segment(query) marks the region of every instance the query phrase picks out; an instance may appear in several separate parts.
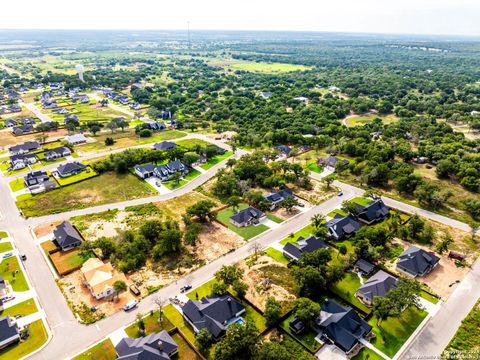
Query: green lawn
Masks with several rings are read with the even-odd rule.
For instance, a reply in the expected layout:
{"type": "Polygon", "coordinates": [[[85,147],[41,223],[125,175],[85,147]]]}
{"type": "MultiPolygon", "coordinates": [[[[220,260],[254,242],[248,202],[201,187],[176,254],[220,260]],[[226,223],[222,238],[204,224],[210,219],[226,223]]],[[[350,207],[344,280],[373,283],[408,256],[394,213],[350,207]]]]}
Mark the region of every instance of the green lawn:
{"type": "Polygon", "coordinates": [[[360,288],[361,284],[357,274],[352,272],[347,272],[342,280],[330,287],[333,292],[345,301],[368,313],[372,311],[355,296],[356,291],[360,288]]]}
{"type": "Polygon", "coordinates": [[[355,360],[383,360],[383,358],[372,350],[369,349],[365,347],[361,349],[359,353],[352,358],[350,359],[355,360]]]}
{"type": "Polygon", "coordinates": [[[306,168],[311,171],[317,173],[322,173],[323,171],[323,167],[319,167],[316,160],[313,159],[306,162],[306,168]]]}
{"type": "Polygon", "coordinates": [[[433,296],[425,291],[423,289],[420,293],[420,296],[424,299],[434,304],[436,304],[440,301],[439,300],[437,297],[433,296]]]}
{"type": "Polygon", "coordinates": [[[298,334],[292,334],[289,328],[289,323],[294,317],[294,313],[293,313],[282,322],[281,327],[289,334],[297,338],[303,345],[307,347],[310,351],[315,352],[320,348],[320,344],[315,339],[317,333],[310,329],[305,329],[302,333],[298,334]]]}
{"type": "Polygon", "coordinates": [[[255,325],[261,334],[267,327],[265,321],[266,323],[266,321],[262,314],[257,311],[251,306],[247,303],[243,301],[241,301],[245,307],[245,313],[241,316],[245,319],[248,319],[252,321],[255,325]]]}
{"type": "MultiPolygon", "coordinates": [[[[152,333],[159,332],[163,330],[170,331],[174,329],[174,326],[168,319],[164,314],[163,318],[161,323],[159,320],[159,311],[157,310],[151,316],[150,312],[146,317],[143,318],[145,325],[145,334],[147,335],[152,333]]],[[[128,327],[124,329],[128,336],[134,338],[141,337],[137,323],[136,321],[128,327]]]]}
{"type": "Polygon", "coordinates": [[[8,237],[8,233],[4,231],[0,231],[0,239],[6,238],[8,237]]]}
{"type": "Polygon", "coordinates": [[[174,181],[164,182],[163,185],[165,185],[168,189],[172,190],[177,189],[187,184],[189,182],[183,179],[182,179],[178,182],[174,181]]]}
{"type": "Polygon", "coordinates": [[[13,290],[18,292],[30,290],[27,283],[23,272],[20,267],[17,257],[12,256],[12,257],[3,260],[0,264],[0,275],[12,285],[13,290]]]}
{"type": "Polygon", "coordinates": [[[195,300],[198,294],[198,299],[202,299],[203,297],[208,296],[212,294],[212,289],[213,285],[218,281],[214,278],[187,293],[186,296],[190,299],[195,300]]]}
{"type": "Polygon", "coordinates": [[[20,315],[24,316],[32,314],[38,311],[37,307],[33,299],[29,299],[25,301],[24,301],[13,306],[9,307],[2,311],[0,311],[0,316],[4,316],[9,315],[11,316],[20,315]]]}
{"type": "Polygon", "coordinates": [[[198,355],[197,354],[188,343],[179,333],[176,333],[172,335],[172,339],[175,341],[178,346],[178,355],[173,358],[178,358],[178,360],[194,360],[199,359],[198,355]]]}
{"type": "Polygon", "coordinates": [[[176,144],[190,150],[191,149],[193,149],[198,146],[204,147],[208,145],[211,145],[211,143],[200,139],[192,138],[193,139],[180,140],[176,142],[176,144]]]}
{"type": "Polygon", "coordinates": [[[115,348],[111,340],[107,339],[88,349],[84,352],[73,358],[72,360],[113,360],[117,358],[115,348]]]}
{"type": "Polygon", "coordinates": [[[265,250],[265,253],[278,262],[285,265],[288,265],[289,261],[283,254],[283,253],[278,250],[274,248],[270,247],[265,250]]]}
{"type": "MultiPolygon", "coordinates": [[[[218,220],[228,226],[229,229],[238,234],[246,240],[248,240],[260,234],[269,229],[269,227],[263,224],[259,224],[254,226],[241,227],[237,227],[230,223],[230,218],[234,213],[233,208],[229,207],[218,212],[217,217],[218,220]]],[[[241,204],[239,207],[240,210],[245,208],[248,206],[245,204],[241,204]]]]}
{"type": "Polygon", "coordinates": [[[269,212],[266,213],[267,218],[271,220],[276,223],[282,223],[284,220],[281,218],[269,212]]]}
{"type": "Polygon", "coordinates": [[[201,165],[201,168],[208,170],[209,169],[220,162],[228,158],[233,155],[233,152],[232,151],[228,151],[228,152],[223,153],[225,154],[215,156],[207,160],[207,162],[201,165]]]}
{"type": "Polygon", "coordinates": [[[334,218],[337,214],[341,216],[347,216],[348,214],[348,213],[340,209],[336,209],[331,212],[327,214],[327,218],[328,217],[334,218]]]}
{"type": "Polygon", "coordinates": [[[146,182],[142,181],[130,173],[124,174],[111,173],[104,173],[91,179],[53,190],[45,193],[39,194],[32,198],[19,201],[17,201],[17,205],[26,217],[39,216],[56,213],[98,205],[147,197],[158,194],[146,182]]]}
{"type": "Polygon", "coordinates": [[[12,191],[13,192],[15,192],[24,189],[25,187],[24,179],[23,178],[19,178],[10,182],[9,185],[12,191]]]}
{"type": "Polygon", "coordinates": [[[182,315],[172,304],[169,304],[163,308],[164,314],[173,325],[178,328],[187,339],[193,344],[195,344],[195,335],[193,330],[190,325],[186,323],[182,315]]]}
{"type": "Polygon", "coordinates": [[[411,306],[403,311],[399,317],[392,317],[385,320],[380,323],[380,326],[377,326],[377,321],[376,317],[372,317],[368,322],[373,327],[373,331],[376,336],[371,342],[374,346],[388,356],[393,357],[396,353],[415,330],[427,315],[426,311],[417,309],[416,307],[411,306]]]}
{"type": "Polygon", "coordinates": [[[351,200],[351,201],[359,205],[364,206],[365,206],[371,203],[372,201],[372,200],[367,198],[361,197],[356,197],[351,200]]]}
{"type": "Polygon", "coordinates": [[[65,186],[73,184],[90,178],[94,177],[98,175],[92,168],[88,166],[86,170],[79,173],[78,174],[63,178],[59,177],[56,178],[56,180],[59,184],[61,186],[65,186]]]}
{"type": "Polygon", "coordinates": [[[0,244],[0,253],[6,252],[14,249],[11,243],[9,242],[3,242],[1,243],[0,244]]]}
{"type": "Polygon", "coordinates": [[[310,224],[293,234],[293,236],[289,236],[284,239],[279,244],[284,245],[288,243],[295,243],[297,239],[301,236],[305,238],[309,236],[314,233],[315,230],[314,225],[310,224]]]}
{"type": "Polygon", "coordinates": [[[188,174],[184,177],[185,180],[190,181],[194,179],[200,175],[201,173],[201,172],[195,169],[191,169],[188,174]]]}
{"type": "Polygon", "coordinates": [[[43,324],[42,320],[38,320],[29,324],[30,335],[27,340],[16,345],[10,346],[0,350],[0,358],[9,359],[19,359],[24,357],[42,346],[46,341],[48,337],[46,330],[43,324]]]}

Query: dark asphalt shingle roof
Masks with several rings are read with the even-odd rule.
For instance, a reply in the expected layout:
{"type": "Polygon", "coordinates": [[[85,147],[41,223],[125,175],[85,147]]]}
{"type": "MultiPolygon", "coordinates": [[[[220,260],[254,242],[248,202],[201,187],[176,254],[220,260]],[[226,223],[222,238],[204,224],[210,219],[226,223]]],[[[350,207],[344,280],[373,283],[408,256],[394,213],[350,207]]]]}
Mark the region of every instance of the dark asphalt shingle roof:
{"type": "Polygon", "coordinates": [[[305,253],[309,253],[319,249],[328,247],[326,243],[319,238],[315,238],[312,234],[307,238],[299,237],[296,243],[288,243],[283,247],[283,252],[287,254],[292,258],[296,260],[300,259],[301,255],[305,253]]]}
{"type": "Polygon", "coordinates": [[[339,237],[340,238],[351,235],[360,229],[360,223],[350,214],[346,216],[342,216],[337,214],[334,218],[325,223],[326,228],[332,228],[339,237]]]}
{"type": "Polygon", "coordinates": [[[371,301],[373,301],[374,297],[377,296],[384,297],[388,292],[396,287],[398,280],[391,275],[381,270],[380,270],[366,281],[359,289],[358,292],[371,301]]]}
{"type": "Polygon", "coordinates": [[[178,145],[173,142],[167,141],[162,141],[162,142],[154,144],[154,149],[157,150],[163,150],[163,151],[172,149],[177,147],[178,145]]]}
{"type": "Polygon", "coordinates": [[[433,254],[426,251],[415,246],[411,246],[400,255],[398,260],[397,265],[407,270],[413,274],[423,274],[428,268],[436,265],[440,260],[440,258],[433,254]]]}
{"type": "Polygon", "coordinates": [[[365,274],[368,274],[373,271],[374,267],[374,265],[370,263],[365,260],[360,258],[355,264],[355,267],[359,270],[365,274]]]}
{"type": "Polygon", "coordinates": [[[70,246],[82,241],[82,238],[78,231],[76,230],[70,222],[66,221],[57,226],[57,227],[54,231],[54,235],[55,239],[61,248],[70,246]]]}
{"type": "Polygon", "coordinates": [[[13,322],[11,318],[8,316],[2,316],[4,317],[0,317],[0,342],[4,341],[13,337],[19,334],[19,332],[17,324],[13,322]]]}
{"type": "Polygon", "coordinates": [[[59,174],[68,174],[77,171],[82,171],[86,169],[86,166],[78,162],[70,162],[72,163],[68,163],[60,165],[57,170],[59,174]]]}
{"type": "Polygon", "coordinates": [[[275,202],[282,201],[287,198],[293,197],[293,193],[291,189],[282,189],[284,190],[277,191],[273,191],[266,195],[265,194],[265,199],[270,202],[275,202]]]}
{"type": "Polygon", "coordinates": [[[357,217],[363,219],[369,222],[386,217],[389,213],[389,208],[385,205],[381,199],[376,200],[365,206],[360,207],[360,210],[357,217]]]}
{"type": "Polygon", "coordinates": [[[164,330],[158,333],[153,333],[147,336],[139,338],[124,338],[119,342],[115,348],[119,360],[170,360],[169,354],[178,349],[178,346],[166,330],[164,330]]]}
{"type": "Polygon", "coordinates": [[[266,215],[261,211],[253,207],[248,207],[244,209],[239,211],[235,214],[230,217],[230,219],[231,219],[237,223],[241,224],[246,223],[251,220],[254,219],[259,219],[266,215]]]}

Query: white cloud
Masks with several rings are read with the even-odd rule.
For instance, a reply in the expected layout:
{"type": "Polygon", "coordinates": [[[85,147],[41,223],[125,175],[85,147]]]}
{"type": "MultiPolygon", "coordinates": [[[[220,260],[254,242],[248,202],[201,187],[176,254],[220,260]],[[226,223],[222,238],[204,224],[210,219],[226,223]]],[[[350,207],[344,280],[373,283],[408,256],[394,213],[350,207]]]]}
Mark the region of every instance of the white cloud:
{"type": "Polygon", "coordinates": [[[83,29],[184,29],[189,20],[193,29],[227,29],[327,31],[398,33],[457,34],[480,35],[480,1],[472,0],[403,0],[399,1],[385,0],[306,0],[302,1],[282,0],[246,0],[236,1],[204,0],[162,1],[142,0],[128,1],[82,0],[78,2],[54,0],[24,0],[20,2],[4,1],[0,6],[0,12],[9,16],[1,15],[0,28],[83,29]]]}

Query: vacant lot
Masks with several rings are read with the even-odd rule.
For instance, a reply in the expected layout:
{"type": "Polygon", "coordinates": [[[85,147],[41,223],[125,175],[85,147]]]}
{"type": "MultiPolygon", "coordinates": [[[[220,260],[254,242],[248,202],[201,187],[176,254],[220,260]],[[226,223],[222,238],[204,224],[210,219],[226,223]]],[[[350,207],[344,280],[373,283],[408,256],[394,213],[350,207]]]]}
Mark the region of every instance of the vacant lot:
{"type": "Polygon", "coordinates": [[[258,308],[264,312],[267,297],[272,296],[282,304],[283,312],[286,313],[293,307],[293,303],[296,298],[294,291],[295,282],[288,267],[275,261],[267,255],[261,255],[253,265],[250,262],[253,256],[247,260],[241,261],[239,265],[244,271],[243,281],[249,286],[247,291],[246,298],[258,308]]]}
{"type": "Polygon", "coordinates": [[[166,216],[169,216],[177,220],[181,219],[181,215],[185,213],[187,208],[192,205],[202,200],[210,200],[219,205],[217,201],[207,196],[195,191],[194,191],[187,194],[165,201],[156,204],[166,216]]]}
{"type": "Polygon", "coordinates": [[[153,136],[145,138],[141,138],[135,134],[135,130],[130,128],[123,131],[120,130],[114,133],[103,133],[90,138],[94,141],[76,147],[76,150],[79,155],[85,155],[100,152],[146,144],[163,141],[164,140],[171,140],[183,137],[187,134],[179,131],[171,130],[154,133],[153,136]],[[115,144],[109,146],[105,145],[105,139],[108,137],[115,139],[115,144]]]}
{"type": "Polygon", "coordinates": [[[59,130],[43,133],[31,134],[19,136],[15,136],[8,130],[4,131],[0,131],[0,147],[5,149],[13,145],[19,144],[28,141],[35,140],[35,138],[41,135],[45,135],[50,138],[57,137],[62,137],[67,135],[67,131],[64,129],[57,129],[59,130]]]}
{"type": "Polygon", "coordinates": [[[48,192],[37,195],[29,199],[18,201],[17,205],[26,217],[39,216],[56,213],[103,204],[112,203],[150,196],[157,193],[145,183],[133,175],[129,174],[104,173],[92,179],[48,192]]]}
{"type": "MultiPolygon", "coordinates": [[[[129,117],[124,114],[110,108],[106,106],[102,107],[98,105],[92,100],[91,104],[82,104],[68,105],[63,107],[69,110],[69,114],[74,114],[78,116],[80,122],[83,123],[95,121],[102,122],[110,122],[112,119],[120,117],[129,117]]],[[[47,113],[50,118],[59,122],[59,123],[63,123],[64,119],[64,114],[54,114],[49,110],[43,110],[43,112],[47,113]]],[[[65,103],[71,104],[70,99],[65,103]]],[[[59,101],[59,105],[62,105],[62,101],[59,101]]]]}
{"type": "Polygon", "coordinates": [[[212,223],[204,226],[200,234],[195,247],[189,250],[195,254],[196,258],[200,260],[212,261],[229,251],[229,250],[238,248],[245,243],[242,237],[234,233],[217,223],[212,223]]]}

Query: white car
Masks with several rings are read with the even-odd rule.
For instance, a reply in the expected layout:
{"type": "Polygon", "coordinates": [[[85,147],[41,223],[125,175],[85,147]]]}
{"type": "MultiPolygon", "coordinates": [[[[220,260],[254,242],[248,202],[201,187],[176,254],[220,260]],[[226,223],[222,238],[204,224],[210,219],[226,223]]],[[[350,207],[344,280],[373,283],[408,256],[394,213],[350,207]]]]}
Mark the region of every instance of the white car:
{"type": "Polygon", "coordinates": [[[7,302],[15,299],[15,296],[11,295],[7,295],[9,296],[6,296],[1,299],[3,302],[7,302]]]}
{"type": "Polygon", "coordinates": [[[133,300],[124,305],[123,310],[126,311],[132,310],[134,308],[138,305],[138,301],[137,300],[133,300]]]}
{"type": "Polygon", "coordinates": [[[3,255],[3,259],[5,259],[13,256],[13,253],[9,252],[10,253],[7,253],[3,255]]]}

